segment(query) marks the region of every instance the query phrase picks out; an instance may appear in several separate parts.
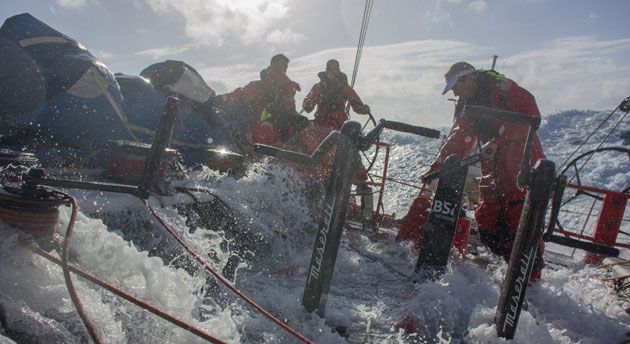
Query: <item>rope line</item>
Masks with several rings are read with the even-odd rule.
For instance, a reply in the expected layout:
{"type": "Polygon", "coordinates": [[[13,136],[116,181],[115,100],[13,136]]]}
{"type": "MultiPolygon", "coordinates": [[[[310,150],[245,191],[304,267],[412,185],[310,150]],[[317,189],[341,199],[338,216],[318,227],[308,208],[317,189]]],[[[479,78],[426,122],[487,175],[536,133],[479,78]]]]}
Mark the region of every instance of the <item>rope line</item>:
{"type": "MultiPolygon", "coordinates": [[[[177,326],[213,343],[220,344],[227,343],[212,336],[204,331],[185,322],[165,312],[164,312],[149,304],[136,298],[129,294],[105,282],[90,274],[79,269],[72,265],[67,265],[70,271],[91,282],[146,310],[168,321],[177,326]]],[[[63,265],[62,261],[39,248],[33,245],[23,242],[19,243],[33,252],[54,263],[59,265],[63,265]]]]}
{"type": "Polygon", "coordinates": [[[305,343],[314,343],[282,322],[246,296],[218,273],[196,253],[187,245],[183,241],[155,211],[154,209],[149,206],[147,200],[142,200],[145,206],[149,211],[175,239],[188,252],[201,264],[205,267],[205,269],[213,275],[228,288],[240,297],[265,316],[274,322],[285,330],[305,343]]]}
{"type": "Polygon", "coordinates": [[[597,268],[600,269],[607,268],[618,265],[626,265],[630,264],[630,261],[618,261],[616,262],[610,263],[598,266],[597,268]]]}
{"type": "Polygon", "coordinates": [[[626,274],[626,275],[615,276],[611,277],[601,278],[602,281],[615,281],[624,279],[629,278],[630,278],[630,274],[626,274]]]}
{"type": "MultiPolygon", "coordinates": [[[[47,200],[18,200],[0,195],[0,199],[9,200],[26,204],[41,204],[68,205],[72,206],[72,212],[64,240],[61,260],[33,245],[20,240],[20,244],[37,254],[62,267],[65,281],[72,301],[81,319],[89,333],[95,344],[101,343],[97,332],[87,316],[72,281],[70,271],[135,304],[192,333],[213,343],[222,344],[226,342],[212,336],[204,331],[182,321],[158,309],[83,271],[73,266],[68,263],[69,249],[78,210],[77,200],[69,195],[61,193],[65,199],[51,201],[47,200]]],[[[180,244],[199,262],[220,281],[240,297],[265,316],[305,343],[314,343],[289,327],[262,308],[242,293],[215,271],[197,254],[189,248],[157,213],[148,204],[147,200],[142,200],[145,206],[149,211],[180,244]]]]}
{"type": "Polygon", "coordinates": [[[89,320],[77,293],[71,278],[68,261],[70,242],[78,210],[77,202],[74,197],[67,195],[67,196],[72,207],[72,214],[67,228],[62,251],[62,257],[61,264],[66,285],[72,301],[79,315],[93,340],[97,344],[101,343],[96,330],[89,320]]]}

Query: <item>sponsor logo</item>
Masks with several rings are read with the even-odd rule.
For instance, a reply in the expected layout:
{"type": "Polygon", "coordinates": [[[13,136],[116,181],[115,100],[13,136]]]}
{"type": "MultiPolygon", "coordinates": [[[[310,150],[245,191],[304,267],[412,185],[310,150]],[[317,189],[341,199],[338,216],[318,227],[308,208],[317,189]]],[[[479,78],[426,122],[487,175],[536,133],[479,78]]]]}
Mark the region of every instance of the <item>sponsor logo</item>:
{"type": "Polygon", "coordinates": [[[521,299],[524,295],[524,288],[526,281],[525,281],[528,269],[531,262],[534,251],[534,247],[532,245],[528,253],[523,253],[519,259],[520,267],[518,276],[512,290],[513,294],[508,301],[511,302],[510,306],[503,325],[503,331],[505,331],[506,327],[509,326],[513,328],[516,326],[516,323],[518,311],[518,306],[521,299]]]}
{"type": "Polygon", "coordinates": [[[311,264],[309,275],[307,281],[307,285],[320,278],[320,271],[326,246],[327,240],[327,235],[330,229],[331,221],[332,216],[335,203],[336,197],[333,197],[332,202],[325,204],[323,211],[325,215],[324,220],[323,226],[318,233],[315,244],[315,250],[316,254],[314,260],[311,264]]]}
{"type": "Polygon", "coordinates": [[[458,205],[457,203],[435,199],[433,205],[431,212],[437,218],[443,220],[452,222],[456,220],[455,215],[458,205]]]}

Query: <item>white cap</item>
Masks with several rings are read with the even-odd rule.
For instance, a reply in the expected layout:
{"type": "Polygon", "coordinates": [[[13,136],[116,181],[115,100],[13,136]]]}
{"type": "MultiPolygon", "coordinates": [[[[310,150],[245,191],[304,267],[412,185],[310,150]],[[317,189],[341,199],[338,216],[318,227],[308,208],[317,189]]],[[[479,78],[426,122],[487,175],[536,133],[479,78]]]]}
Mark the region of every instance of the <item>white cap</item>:
{"type": "Polygon", "coordinates": [[[458,79],[463,76],[469,74],[473,73],[477,70],[473,66],[466,62],[459,62],[452,65],[449,70],[445,75],[446,85],[442,93],[444,95],[454,87],[458,79]]]}

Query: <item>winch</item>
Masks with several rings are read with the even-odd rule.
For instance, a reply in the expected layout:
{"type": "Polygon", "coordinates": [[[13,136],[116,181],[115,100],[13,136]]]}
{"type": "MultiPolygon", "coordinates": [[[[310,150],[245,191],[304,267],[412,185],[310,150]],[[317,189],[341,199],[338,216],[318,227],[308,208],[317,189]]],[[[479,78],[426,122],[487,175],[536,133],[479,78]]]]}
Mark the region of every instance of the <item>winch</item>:
{"type": "Polygon", "coordinates": [[[21,187],[5,186],[0,190],[0,219],[6,223],[34,236],[46,236],[54,234],[59,218],[59,206],[68,203],[68,199],[64,194],[39,186],[33,187],[24,183],[21,187]]]}
{"type": "Polygon", "coordinates": [[[9,165],[20,166],[25,166],[29,167],[38,164],[38,160],[33,153],[15,151],[7,149],[0,149],[0,167],[4,167],[9,165]]]}

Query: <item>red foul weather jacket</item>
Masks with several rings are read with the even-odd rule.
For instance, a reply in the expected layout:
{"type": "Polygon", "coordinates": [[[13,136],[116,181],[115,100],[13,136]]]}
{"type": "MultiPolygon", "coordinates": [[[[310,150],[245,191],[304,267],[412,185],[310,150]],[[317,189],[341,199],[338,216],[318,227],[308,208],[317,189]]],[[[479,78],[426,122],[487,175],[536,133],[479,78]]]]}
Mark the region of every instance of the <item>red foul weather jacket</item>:
{"type": "Polygon", "coordinates": [[[297,115],[294,96],[300,89],[299,84],[292,81],[284,74],[273,75],[267,68],[261,71],[261,80],[253,81],[243,87],[237,89],[230,93],[220,96],[221,101],[225,102],[238,100],[243,101],[250,105],[253,113],[252,124],[252,139],[253,143],[260,143],[279,147],[283,147],[287,138],[288,125],[293,123],[292,118],[297,115]]]}
{"type": "MultiPolygon", "coordinates": [[[[445,143],[441,148],[438,155],[430,167],[430,171],[436,171],[440,169],[444,160],[453,153],[464,157],[468,155],[478,139],[481,144],[492,141],[498,146],[493,159],[481,161],[480,197],[475,213],[479,231],[498,236],[497,243],[503,249],[509,248],[510,242],[506,235],[514,235],[517,229],[526,191],[518,189],[517,180],[528,130],[528,126],[495,120],[490,123],[475,123],[465,116],[458,116],[445,143]],[[505,224],[497,226],[497,222],[505,224]]],[[[496,78],[482,72],[476,75],[478,86],[476,99],[472,104],[521,113],[531,116],[541,117],[534,98],[527,90],[520,87],[512,80],[505,78],[496,78]]],[[[532,146],[530,163],[532,167],[536,161],[545,157],[539,139],[535,136],[532,146]]],[[[405,228],[404,232],[398,235],[399,239],[410,239],[410,228],[405,228]]],[[[413,204],[417,206],[425,203],[417,199],[413,204]]],[[[414,234],[419,238],[421,229],[414,234]]],[[[419,222],[409,218],[406,222],[419,222]]]]}
{"type": "Polygon", "coordinates": [[[308,114],[317,106],[317,110],[314,115],[316,123],[332,128],[331,130],[339,130],[343,124],[349,117],[345,109],[348,102],[354,111],[359,114],[369,114],[370,108],[362,102],[360,98],[354,90],[348,85],[345,73],[340,73],[339,80],[329,80],[325,72],[320,72],[318,75],[321,81],[313,86],[309,93],[303,101],[303,108],[308,114]]]}
{"type": "MultiPolygon", "coordinates": [[[[348,85],[346,75],[340,72],[338,80],[329,80],[325,72],[320,72],[318,75],[321,81],[313,86],[309,93],[303,101],[303,109],[309,113],[317,106],[315,117],[314,125],[305,129],[300,138],[300,151],[306,154],[311,154],[332,131],[341,129],[342,125],[347,121],[349,117],[346,111],[346,104],[349,103],[353,110],[359,114],[368,114],[370,111],[369,105],[364,104],[355,91],[348,85]]],[[[334,156],[334,149],[323,157],[315,169],[308,170],[313,175],[322,182],[330,173],[334,156]]],[[[357,178],[362,178],[362,176],[357,176],[357,178]]]]}

